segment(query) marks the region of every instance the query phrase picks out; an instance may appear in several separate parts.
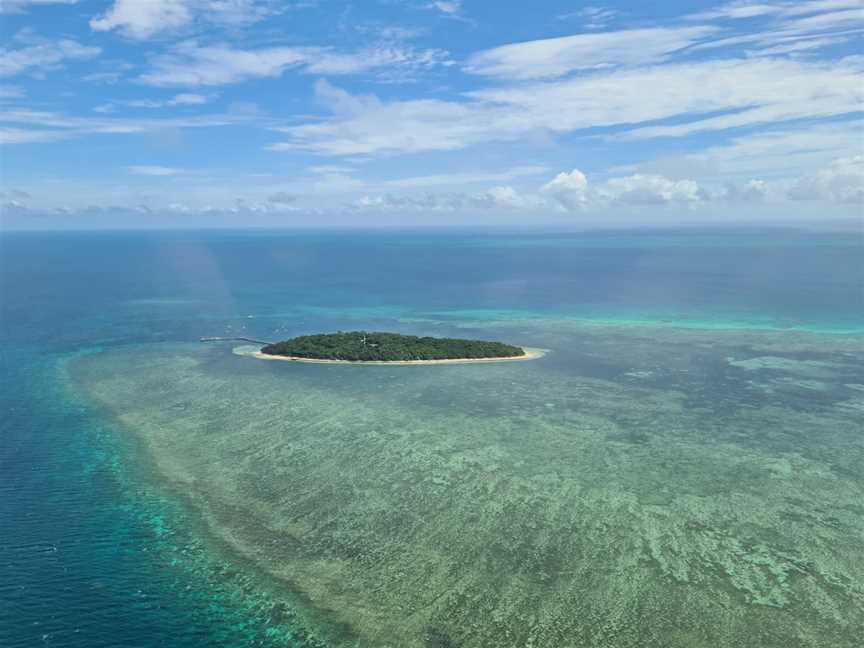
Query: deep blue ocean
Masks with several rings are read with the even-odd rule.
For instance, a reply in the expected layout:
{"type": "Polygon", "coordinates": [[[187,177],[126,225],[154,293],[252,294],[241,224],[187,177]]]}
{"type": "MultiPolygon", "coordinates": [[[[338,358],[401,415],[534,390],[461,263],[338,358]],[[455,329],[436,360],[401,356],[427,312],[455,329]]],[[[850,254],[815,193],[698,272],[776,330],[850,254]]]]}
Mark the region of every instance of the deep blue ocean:
{"type": "MultiPolygon", "coordinates": [[[[0,358],[2,373],[0,432],[0,647],[268,646],[267,609],[250,607],[235,579],[221,578],[228,566],[210,552],[194,519],[135,462],[133,444],[98,407],[75,397],[58,378],[57,363],[116,346],[197,341],[199,337],[240,335],[268,340],[325,330],[394,328],[407,333],[453,334],[461,321],[556,318],[610,324],[716,329],[813,331],[825,334],[864,332],[864,251],[861,235],[778,230],[739,230],[592,232],[451,231],[15,233],[0,234],[0,358]]],[[[297,646],[311,640],[298,634],[297,646]]]]}

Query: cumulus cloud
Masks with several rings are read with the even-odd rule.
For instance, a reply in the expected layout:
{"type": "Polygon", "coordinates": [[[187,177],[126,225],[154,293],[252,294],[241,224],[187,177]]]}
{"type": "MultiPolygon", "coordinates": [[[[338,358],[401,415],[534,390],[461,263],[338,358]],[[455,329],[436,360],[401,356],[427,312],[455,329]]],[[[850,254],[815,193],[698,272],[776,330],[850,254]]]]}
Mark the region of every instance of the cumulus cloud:
{"type": "Polygon", "coordinates": [[[864,204],[864,155],[857,156],[835,160],[829,167],[820,170],[815,173],[800,177],[789,190],[788,195],[790,199],[798,201],[811,200],[828,200],[840,203],[855,204],[864,204]]]}
{"type": "MultiPolygon", "coordinates": [[[[17,219],[44,218],[65,218],[72,217],[76,219],[109,216],[114,225],[126,219],[137,225],[141,223],[136,217],[196,217],[205,219],[222,216],[276,216],[293,214],[301,210],[294,206],[248,201],[237,199],[230,205],[198,205],[181,202],[173,202],[159,205],[143,204],[132,205],[98,204],[47,206],[32,206],[13,200],[0,204],[0,213],[4,218],[13,217],[17,219]]],[[[302,212],[309,217],[322,213],[317,208],[303,208],[302,212]]]]}
{"type": "Polygon", "coordinates": [[[542,187],[542,191],[551,196],[563,206],[568,209],[573,209],[584,207],[589,200],[588,191],[588,182],[586,176],[579,169],[574,169],[570,172],[561,172],[547,184],[542,187]]]}
{"type": "Polygon", "coordinates": [[[726,200],[733,202],[764,202],[769,194],[769,187],[765,180],[752,179],[743,184],[729,183],[726,184],[722,193],[722,197],[726,200]]]}
{"type": "Polygon", "coordinates": [[[352,208],[366,211],[385,212],[415,211],[426,212],[458,212],[467,210],[476,211],[494,210],[501,211],[517,210],[522,211],[538,208],[542,209],[547,205],[541,198],[527,194],[520,194],[511,186],[496,186],[480,192],[470,193],[461,192],[427,193],[407,195],[384,194],[363,196],[348,206],[352,208]]]}
{"type": "Polygon", "coordinates": [[[669,204],[692,205],[709,199],[709,193],[696,182],[688,179],[674,180],[655,174],[635,174],[628,176],[611,178],[598,185],[590,185],[584,173],[577,169],[567,172],[562,172],[541,188],[542,192],[549,196],[567,210],[582,209],[616,203],[635,205],[664,205],[669,204]]]}
{"type": "Polygon", "coordinates": [[[693,180],[673,180],[657,175],[638,174],[612,178],[595,185],[590,184],[586,176],[578,169],[558,174],[537,191],[519,191],[509,185],[494,186],[482,191],[469,193],[461,192],[426,193],[407,195],[390,194],[367,195],[352,204],[359,209],[385,211],[412,210],[457,212],[462,210],[516,211],[539,214],[557,212],[601,211],[617,205],[664,206],[686,207],[710,200],[711,194],[693,180]]]}
{"type": "Polygon", "coordinates": [[[659,175],[651,175],[636,174],[626,177],[611,179],[596,189],[600,198],[632,205],[662,205],[672,203],[676,203],[680,205],[691,205],[706,199],[708,194],[694,180],[671,180],[659,175]]]}

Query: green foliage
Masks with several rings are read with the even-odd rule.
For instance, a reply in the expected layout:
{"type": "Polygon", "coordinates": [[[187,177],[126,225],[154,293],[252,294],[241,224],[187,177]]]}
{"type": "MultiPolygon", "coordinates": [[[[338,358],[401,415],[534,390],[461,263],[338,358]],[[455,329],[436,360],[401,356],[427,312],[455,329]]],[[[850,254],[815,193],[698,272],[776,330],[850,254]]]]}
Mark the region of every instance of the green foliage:
{"type": "Polygon", "coordinates": [[[266,354],[321,359],[356,361],[387,361],[494,358],[523,356],[525,352],[522,348],[498,342],[443,338],[410,336],[391,333],[355,331],[303,336],[265,346],[260,350],[266,354]]]}

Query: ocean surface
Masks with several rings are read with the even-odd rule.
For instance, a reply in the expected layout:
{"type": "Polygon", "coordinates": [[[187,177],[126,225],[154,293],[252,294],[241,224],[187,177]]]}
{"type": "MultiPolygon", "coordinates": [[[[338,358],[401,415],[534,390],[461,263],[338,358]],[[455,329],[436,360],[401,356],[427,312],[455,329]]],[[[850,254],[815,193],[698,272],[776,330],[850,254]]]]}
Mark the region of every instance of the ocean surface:
{"type": "Polygon", "coordinates": [[[864,242],[859,234],[731,230],[560,232],[499,231],[10,233],[0,234],[0,647],[180,646],[569,647],[858,647],[864,630],[864,242]],[[492,339],[550,350],[543,359],[519,363],[409,367],[316,366],[260,361],[233,353],[242,342],[198,342],[203,335],[270,340],[315,332],[358,329],[492,339]]]}

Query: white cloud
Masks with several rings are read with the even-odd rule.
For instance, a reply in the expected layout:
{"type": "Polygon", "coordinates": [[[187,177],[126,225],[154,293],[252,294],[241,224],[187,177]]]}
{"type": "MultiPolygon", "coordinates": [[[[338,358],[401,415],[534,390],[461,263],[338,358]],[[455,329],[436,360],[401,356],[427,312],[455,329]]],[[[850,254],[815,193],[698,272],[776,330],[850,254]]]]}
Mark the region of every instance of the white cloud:
{"type": "Polygon", "coordinates": [[[641,122],[685,116],[691,118],[688,123],[672,126],[652,126],[632,130],[629,137],[679,136],[702,130],[715,130],[795,119],[823,117],[860,111],[864,105],[864,86],[859,82],[864,61],[853,57],[839,62],[809,62],[780,59],[738,59],[662,65],[639,69],[602,73],[560,82],[478,91],[470,95],[488,102],[511,105],[529,113],[537,124],[558,131],[641,122]],[[700,114],[718,113],[723,111],[737,111],[727,115],[698,118],[700,114]]]}
{"type": "Polygon", "coordinates": [[[690,209],[713,199],[711,193],[691,179],[673,180],[654,174],[637,174],[612,178],[593,186],[579,169],[568,172],[562,172],[540,188],[539,192],[519,191],[508,185],[494,186],[482,191],[470,193],[429,193],[402,195],[390,193],[363,196],[352,205],[359,209],[385,212],[405,210],[457,212],[467,210],[518,211],[535,214],[562,212],[604,212],[618,205],[636,205],[651,208],[674,207],[690,209]]]}
{"type": "Polygon", "coordinates": [[[859,36],[864,24],[864,9],[859,0],[817,0],[810,2],[751,4],[732,4],[716,12],[705,14],[695,14],[690,18],[745,17],[751,16],[717,15],[754,12],[753,15],[768,16],[771,20],[755,29],[694,45],[692,52],[707,51],[743,45],[751,46],[747,56],[761,55],[766,56],[820,49],[859,36]]]}
{"type": "Polygon", "coordinates": [[[831,36],[833,37],[819,38],[791,39],[786,42],[781,41],[776,45],[759,49],[754,52],[760,56],[772,56],[814,51],[822,48],[847,42],[853,37],[849,36],[831,36]]]}
{"type": "Polygon", "coordinates": [[[192,13],[186,3],[181,0],[116,0],[113,6],[102,15],[91,20],[90,25],[94,31],[108,31],[116,29],[120,30],[129,37],[137,39],[145,39],[161,31],[175,29],[185,25],[192,20],[192,13]]]}
{"type": "Polygon", "coordinates": [[[126,167],[130,174],[134,175],[158,177],[168,177],[188,174],[187,170],[170,167],[147,165],[143,165],[141,166],[132,166],[126,167]]]}
{"type": "Polygon", "coordinates": [[[812,0],[808,1],[792,0],[784,2],[755,2],[751,0],[739,0],[734,2],[730,2],[710,10],[691,14],[686,18],[693,20],[730,19],[735,20],[756,18],[768,16],[795,16],[830,11],[861,8],[860,0],[812,0]]]}
{"type": "Polygon", "coordinates": [[[165,102],[165,105],[169,106],[188,105],[201,105],[210,101],[212,97],[204,95],[187,93],[183,93],[174,96],[173,98],[165,102]]]}
{"type": "Polygon", "coordinates": [[[375,69],[383,69],[393,77],[395,70],[401,70],[402,75],[407,71],[429,69],[439,65],[452,65],[448,53],[440,49],[415,50],[409,47],[389,45],[381,45],[353,53],[343,54],[325,51],[321,51],[304,66],[303,71],[307,73],[328,75],[353,74],[375,69]]]}
{"type": "Polygon", "coordinates": [[[133,100],[124,102],[127,106],[147,108],[156,108],[182,106],[201,105],[205,104],[212,100],[213,96],[188,93],[182,93],[176,95],[172,98],[164,100],[133,100]]]}
{"type": "Polygon", "coordinates": [[[635,205],[662,205],[670,203],[685,204],[694,204],[707,199],[707,193],[695,181],[687,179],[681,180],[672,180],[659,175],[650,175],[636,174],[628,177],[610,179],[597,189],[598,195],[601,199],[635,205]]]}
{"type": "Polygon", "coordinates": [[[462,0],[435,0],[426,4],[426,8],[437,10],[444,14],[451,16],[459,15],[462,11],[462,0]]]}
{"type": "Polygon", "coordinates": [[[769,194],[769,186],[764,180],[752,179],[742,185],[731,183],[727,183],[722,194],[723,199],[733,202],[764,202],[769,194]]]}
{"type": "Polygon", "coordinates": [[[813,174],[802,176],[789,190],[788,196],[793,200],[828,200],[841,203],[858,204],[864,205],[864,154],[836,160],[828,167],[820,170],[813,174]]]}
{"type": "Polygon", "coordinates": [[[37,6],[54,5],[70,5],[77,4],[78,0],[3,0],[0,3],[0,14],[14,14],[23,13],[29,9],[37,6]]]}
{"type": "Polygon", "coordinates": [[[23,98],[27,95],[24,90],[18,87],[12,86],[0,86],[0,100],[17,99],[23,98]]]}
{"type": "Polygon", "coordinates": [[[399,46],[379,46],[353,53],[340,53],[329,48],[313,47],[273,47],[254,50],[241,50],[226,45],[212,46],[199,46],[193,42],[176,47],[170,54],[155,57],[151,70],[140,77],[141,82],[156,86],[211,86],[228,84],[260,77],[278,77],[287,70],[293,68],[305,73],[334,75],[351,74],[378,69],[386,70],[388,74],[394,74],[396,70],[418,70],[450,64],[447,53],[442,50],[420,50],[399,46]]]}
{"type": "Polygon", "coordinates": [[[0,127],[0,144],[5,145],[39,143],[58,141],[67,137],[66,133],[60,131],[48,130],[25,129],[10,127],[0,127]]]}
{"type": "Polygon", "coordinates": [[[193,86],[222,85],[257,77],[279,77],[288,67],[295,67],[305,63],[314,57],[314,51],[305,48],[283,47],[266,48],[257,50],[240,50],[225,46],[214,46],[200,47],[193,43],[178,46],[171,54],[157,57],[154,61],[153,69],[139,78],[149,85],[162,86],[188,85],[193,86]]]}
{"type": "Polygon", "coordinates": [[[101,53],[100,48],[96,47],[85,46],[73,40],[63,39],[53,42],[39,40],[37,43],[16,49],[0,49],[0,77],[6,77],[16,75],[29,70],[39,71],[57,69],[66,61],[83,60],[93,58],[101,53]]]}
{"type": "Polygon", "coordinates": [[[610,22],[617,17],[621,15],[620,11],[606,7],[588,6],[579,10],[568,12],[555,17],[559,20],[566,20],[574,18],[578,18],[582,20],[582,25],[585,29],[594,30],[603,28],[610,22]]]}
{"type": "Polygon", "coordinates": [[[583,207],[589,202],[588,183],[586,176],[579,169],[574,169],[570,172],[561,172],[547,184],[542,187],[542,191],[550,195],[563,206],[568,209],[574,209],[583,207]]]}
{"type": "Polygon", "coordinates": [[[862,121],[856,118],[848,121],[768,130],[742,135],[722,144],[716,144],[698,152],[672,158],[661,159],[653,163],[639,165],[641,171],[671,173],[679,176],[697,174],[697,178],[733,178],[745,180],[754,177],[782,178],[796,176],[804,170],[826,167],[835,159],[855,156],[862,151],[862,121]]]}
{"type": "Polygon", "coordinates": [[[117,83],[123,76],[118,72],[96,72],[80,76],[81,80],[89,83],[112,84],[117,83]]]}
{"type": "Polygon", "coordinates": [[[145,40],[163,32],[169,32],[199,24],[242,25],[251,24],[279,11],[279,3],[267,0],[114,0],[114,4],[106,11],[90,21],[90,27],[95,31],[105,31],[118,30],[126,36],[138,40],[145,40]]]}
{"type": "Polygon", "coordinates": [[[427,193],[408,195],[381,194],[363,196],[348,206],[353,209],[376,212],[402,212],[406,211],[435,212],[494,211],[519,211],[548,210],[549,205],[541,197],[531,194],[521,194],[509,186],[494,186],[486,190],[473,193],[456,192],[440,193],[427,193]]]}
{"type": "Polygon", "coordinates": [[[709,199],[709,193],[694,181],[689,179],[673,180],[657,174],[634,174],[629,176],[612,178],[598,185],[590,185],[584,173],[575,168],[570,172],[561,172],[540,190],[550,196],[560,205],[568,210],[579,210],[614,203],[621,203],[635,205],[664,205],[672,203],[680,205],[692,205],[709,199]]]}
{"type": "Polygon", "coordinates": [[[509,44],[480,52],[470,57],[466,69],[471,73],[504,79],[521,80],[558,77],[575,71],[624,66],[644,65],[658,62],[695,43],[714,32],[715,28],[708,26],[688,26],[672,28],[651,28],[577,35],[509,44]]]}
{"type": "Polygon", "coordinates": [[[470,92],[462,102],[425,99],[385,102],[372,95],[354,96],[323,81],[316,86],[317,97],[334,113],[328,120],[278,128],[288,136],[288,141],[270,146],[274,150],[304,150],[326,155],[363,155],[461,149],[477,143],[515,140],[536,133],[568,133],[592,128],[633,126],[627,138],[682,136],[699,131],[716,130],[856,113],[864,107],[864,84],[859,83],[864,60],[853,57],[837,62],[811,62],[780,59],[738,59],[661,65],[642,68],[605,71],[570,79],[498,87],[470,92]],[[674,118],[690,120],[673,126],[638,126],[642,123],[674,118]]]}
{"type": "Polygon", "coordinates": [[[373,96],[354,96],[322,80],[316,83],[316,96],[337,115],[333,120],[276,129],[289,135],[293,141],[270,146],[270,150],[307,150],[330,155],[350,155],[383,152],[409,152],[435,150],[449,150],[461,148],[476,130],[475,117],[471,108],[456,103],[437,100],[420,100],[386,103],[373,96]]]}
{"type": "Polygon", "coordinates": [[[114,117],[79,117],[44,111],[22,110],[1,110],[0,115],[0,124],[14,124],[15,127],[4,128],[2,136],[4,143],[17,144],[58,141],[94,134],[124,134],[151,133],[175,129],[212,127],[243,123],[244,117],[232,115],[205,115],[183,118],[141,119],[114,117]]]}

